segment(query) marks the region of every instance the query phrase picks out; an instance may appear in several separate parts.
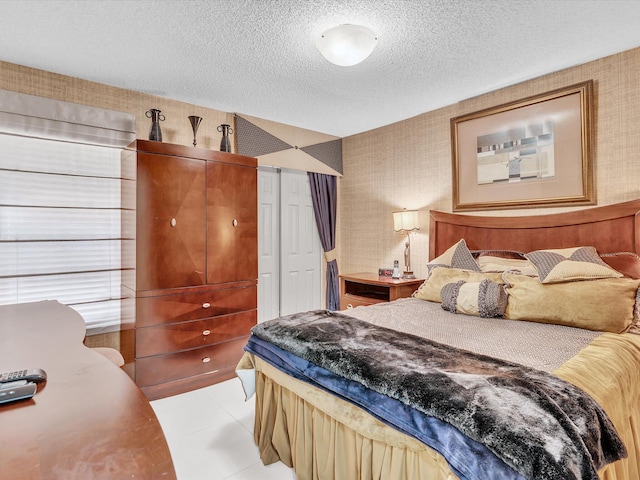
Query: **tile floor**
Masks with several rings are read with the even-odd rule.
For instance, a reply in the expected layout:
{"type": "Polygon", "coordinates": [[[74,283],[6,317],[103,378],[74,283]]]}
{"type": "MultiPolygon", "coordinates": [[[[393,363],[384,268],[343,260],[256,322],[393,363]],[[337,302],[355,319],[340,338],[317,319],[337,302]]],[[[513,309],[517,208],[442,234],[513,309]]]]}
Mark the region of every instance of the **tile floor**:
{"type": "Polygon", "coordinates": [[[163,428],[172,456],[178,480],[295,480],[295,475],[292,470],[281,463],[265,466],[261,462],[256,445],[253,440],[254,398],[245,403],[242,387],[239,380],[235,378],[225,382],[171,397],[152,401],[151,404],[163,428]]]}

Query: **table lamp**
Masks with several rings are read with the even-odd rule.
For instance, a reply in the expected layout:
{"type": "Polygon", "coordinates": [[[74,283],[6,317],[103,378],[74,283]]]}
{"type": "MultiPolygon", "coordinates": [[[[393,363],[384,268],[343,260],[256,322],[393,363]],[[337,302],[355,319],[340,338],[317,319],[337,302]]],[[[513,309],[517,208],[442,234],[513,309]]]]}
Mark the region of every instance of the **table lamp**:
{"type": "Polygon", "coordinates": [[[403,278],[411,279],[416,277],[411,270],[410,261],[410,231],[419,230],[418,214],[418,210],[406,210],[393,212],[394,228],[395,232],[407,232],[407,241],[405,244],[404,256],[405,266],[405,270],[403,273],[403,278]]]}

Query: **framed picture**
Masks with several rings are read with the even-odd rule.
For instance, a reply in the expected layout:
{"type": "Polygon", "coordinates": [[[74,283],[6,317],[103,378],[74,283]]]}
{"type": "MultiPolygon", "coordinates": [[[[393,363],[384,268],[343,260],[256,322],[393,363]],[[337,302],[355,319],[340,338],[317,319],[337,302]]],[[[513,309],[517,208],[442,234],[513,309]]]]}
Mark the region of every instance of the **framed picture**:
{"type": "Polygon", "coordinates": [[[451,119],[453,189],[453,211],[459,211],[578,205],[592,205],[596,203],[592,153],[592,122],[593,80],[495,107],[457,117],[451,119]]]}

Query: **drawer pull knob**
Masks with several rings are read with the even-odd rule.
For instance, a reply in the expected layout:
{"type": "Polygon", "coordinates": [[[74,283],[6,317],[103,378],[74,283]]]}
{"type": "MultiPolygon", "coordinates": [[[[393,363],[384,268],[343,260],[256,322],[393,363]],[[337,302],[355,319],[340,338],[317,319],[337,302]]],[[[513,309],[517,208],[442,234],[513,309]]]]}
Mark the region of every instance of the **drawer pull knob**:
{"type": "Polygon", "coordinates": [[[205,363],[211,362],[209,361],[211,360],[210,357],[204,357],[203,359],[202,357],[202,362],[205,363]]]}
{"type": "Polygon", "coordinates": [[[206,308],[210,308],[211,304],[207,302],[205,303],[203,303],[202,307],[206,309],[206,308]]]}
{"type": "Polygon", "coordinates": [[[353,307],[353,305],[352,304],[348,304],[347,307],[347,309],[352,309],[353,307]]]}
{"type": "Polygon", "coordinates": [[[171,218],[171,219],[170,223],[171,227],[175,227],[177,223],[176,219],[175,218],[171,218]]]}
{"type": "Polygon", "coordinates": [[[238,223],[237,219],[233,219],[232,223],[233,227],[235,227],[239,224],[238,223]]]}
{"type": "Polygon", "coordinates": [[[210,335],[211,331],[209,330],[205,330],[201,333],[205,336],[206,336],[210,335]]]}

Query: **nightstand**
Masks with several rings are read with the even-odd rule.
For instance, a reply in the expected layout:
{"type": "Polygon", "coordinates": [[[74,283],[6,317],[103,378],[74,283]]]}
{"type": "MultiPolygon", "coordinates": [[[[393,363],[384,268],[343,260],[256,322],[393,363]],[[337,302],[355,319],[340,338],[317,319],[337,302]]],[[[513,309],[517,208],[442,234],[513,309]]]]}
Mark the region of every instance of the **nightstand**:
{"type": "Polygon", "coordinates": [[[424,282],[424,279],[396,279],[384,276],[380,276],[374,273],[355,273],[353,274],[339,275],[340,281],[340,293],[341,309],[352,308],[358,306],[370,305],[383,302],[389,302],[399,298],[410,297],[415,290],[424,282]]]}

